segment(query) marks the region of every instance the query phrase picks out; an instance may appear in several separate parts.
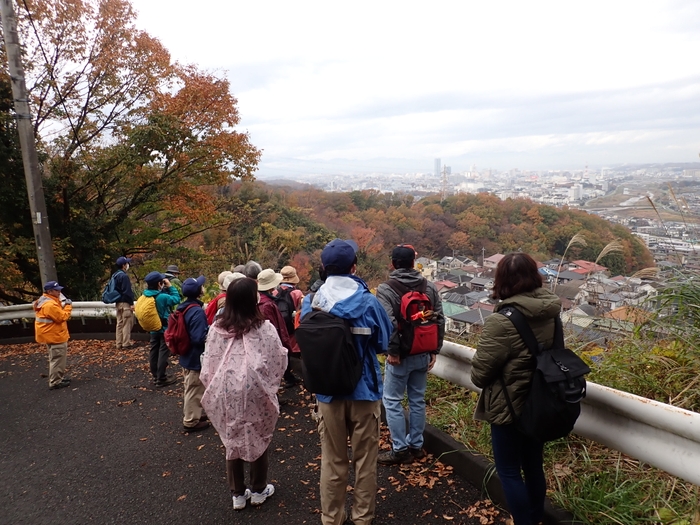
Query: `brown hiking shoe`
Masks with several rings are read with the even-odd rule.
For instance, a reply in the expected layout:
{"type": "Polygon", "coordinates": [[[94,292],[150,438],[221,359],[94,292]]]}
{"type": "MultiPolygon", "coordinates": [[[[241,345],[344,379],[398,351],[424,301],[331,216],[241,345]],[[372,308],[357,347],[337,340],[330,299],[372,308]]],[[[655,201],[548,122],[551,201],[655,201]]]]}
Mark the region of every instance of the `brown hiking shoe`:
{"type": "Polygon", "coordinates": [[[392,465],[404,463],[410,459],[410,454],[407,449],[400,451],[396,451],[392,450],[379,454],[377,461],[379,464],[388,465],[392,465]]]}

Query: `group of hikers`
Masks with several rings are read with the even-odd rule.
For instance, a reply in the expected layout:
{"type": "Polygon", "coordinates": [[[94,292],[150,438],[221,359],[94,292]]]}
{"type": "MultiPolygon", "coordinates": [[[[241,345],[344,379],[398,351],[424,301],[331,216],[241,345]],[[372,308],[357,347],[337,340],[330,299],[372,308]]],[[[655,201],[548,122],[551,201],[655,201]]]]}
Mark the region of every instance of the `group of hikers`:
{"type": "MultiPolygon", "coordinates": [[[[116,348],[129,348],[134,312],[140,324],[150,313],[138,303],[152,300],[160,324],[150,331],[149,369],[156,389],[175,383],[179,378],[167,374],[174,325],[182,325],[187,338],[185,351],[178,356],[184,379],[183,427],[188,432],[199,432],[213,425],[225,446],[227,478],[234,510],[264,503],[276,490],[268,481],[268,450],[279,414],[279,387],[292,387],[302,381],[292,373],[290,356],[302,354],[305,386],[316,396],[315,414],[321,446],[320,500],[323,525],[369,525],[374,521],[377,490],[377,465],[401,464],[424,457],[423,436],[426,420],[425,392],[429,373],[444,342],[445,323],[439,291],[415,268],[416,250],[405,243],[392,249],[390,278],[376,288],[376,296],[356,273],[358,246],[353,240],[334,239],[321,252],[321,277],[306,295],[298,289],[299,277],[290,265],[277,272],[251,261],[218,275],[219,294],[205,305],[203,301],[205,276],[180,281],[177,265],[145,276],[147,288],[136,302],[127,273],[131,260],[120,256],[110,287],[117,311],[116,348]],[[324,360],[320,368],[332,381],[351,385],[343,391],[312,386],[317,384],[310,358],[321,360],[340,355],[341,346],[349,346],[356,357],[352,381],[335,381],[334,374],[351,374],[350,370],[324,360]],[[379,444],[382,403],[391,437],[391,449],[380,454],[379,444]],[[354,469],[353,501],[349,515],[345,507],[350,462],[354,469]],[[339,340],[319,349],[320,341],[330,341],[340,321],[339,340]],[[378,354],[387,354],[382,378],[378,354]],[[249,464],[249,483],[245,483],[245,464],[249,464]],[[401,404],[407,397],[408,421],[401,404]]],[[[530,352],[507,316],[488,317],[473,362],[472,381],[482,389],[475,418],[490,422],[495,463],[515,525],[537,524],[543,520],[545,484],[542,462],[542,443],[519,432],[515,414],[522,410],[533,368],[530,352]]],[[[524,253],[506,254],[496,269],[493,297],[502,301],[494,308],[514,307],[523,313],[542,345],[552,345],[555,319],[560,314],[559,298],[544,289],[535,261],[524,253]]],[[[70,380],[64,377],[71,301],[63,296],[59,283],[52,281],[44,284],[44,295],[34,303],[37,341],[48,345],[51,390],[69,386],[70,380]]]]}

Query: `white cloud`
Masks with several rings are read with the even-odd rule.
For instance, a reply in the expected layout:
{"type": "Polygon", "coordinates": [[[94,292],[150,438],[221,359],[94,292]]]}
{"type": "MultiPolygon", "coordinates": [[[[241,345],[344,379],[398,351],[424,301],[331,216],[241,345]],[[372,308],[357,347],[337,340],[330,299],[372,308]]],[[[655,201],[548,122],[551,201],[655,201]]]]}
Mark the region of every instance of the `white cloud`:
{"type": "Polygon", "coordinates": [[[505,168],[519,159],[547,164],[586,154],[592,165],[623,162],[695,160],[699,147],[700,107],[700,3],[693,1],[592,1],[581,3],[554,1],[465,2],[458,0],[430,3],[413,1],[299,2],[204,2],[195,7],[183,0],[132,0],[140,14],[139,25],[161,39],[176,59],[218,71],[227,70],[243,118],[242,127],[250,131],[253,143],[265,150],[265,158],[354,159],[360,161],[377,158],[424,159],[427,166],[435,156],[494,160],[493,166],[505,168]]]}

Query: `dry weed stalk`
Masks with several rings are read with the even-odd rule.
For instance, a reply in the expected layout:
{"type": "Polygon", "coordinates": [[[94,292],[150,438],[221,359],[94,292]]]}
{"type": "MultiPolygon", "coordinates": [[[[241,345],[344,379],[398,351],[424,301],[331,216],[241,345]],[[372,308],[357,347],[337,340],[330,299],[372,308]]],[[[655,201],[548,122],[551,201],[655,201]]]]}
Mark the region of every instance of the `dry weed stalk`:
{"type": "Polygon", "coordinates": [[[568,251],[571,246],[576,244],[585,247],[588,245],[583,235],[583,231],[580,231],[573,236],[569,242],[561,258],[558,266],[557,271],[556,277],[553,283],[552,292],[554,292],[558,283],[561,267],[568,251]]]}

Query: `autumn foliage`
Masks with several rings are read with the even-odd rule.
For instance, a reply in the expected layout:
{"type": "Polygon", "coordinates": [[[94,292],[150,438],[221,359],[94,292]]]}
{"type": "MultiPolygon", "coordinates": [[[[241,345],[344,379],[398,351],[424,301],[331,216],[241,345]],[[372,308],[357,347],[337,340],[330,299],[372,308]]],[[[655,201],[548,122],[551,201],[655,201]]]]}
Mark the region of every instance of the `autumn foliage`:
{"type": "MultiPolygon", "coordinates": [[[[17,5],[18,26],[25,49],[25,69],[42,168],[59,278],[77,298],[93,296],[108,274],[110,265],[118,255],[127,254],[147,257],[211,228],[232,224],[237,218],[226,208],[227,198],[218,190],[234,179],[251,179],[261,155],[245,134],[234,129],[240,120],[235,97],[230,92],[228,81],[189,65],[175,63],[160,42],[135,26],[135,13],[128,0],[28,0],[17,5]]],[[[38,269],[32,251],[25,189],[14,183],[6,214],[0,221],[0,247],[9,255],[8,270],[18,278],[4,283],[0,277],[0,298],[13,301],[29,297],[38,287],[38,269]]],[[[3,152],[11,161],[12,169],[2,173],[3,179],[23,179],[17,152],[9,148],[3,152]]],[[[4,130],[10,143],[14,129],[10,120],[4,130]]],[[[0,83],[7,84],[7,70],[0,83]]]]}

